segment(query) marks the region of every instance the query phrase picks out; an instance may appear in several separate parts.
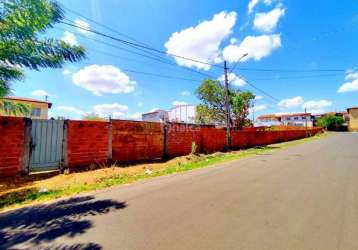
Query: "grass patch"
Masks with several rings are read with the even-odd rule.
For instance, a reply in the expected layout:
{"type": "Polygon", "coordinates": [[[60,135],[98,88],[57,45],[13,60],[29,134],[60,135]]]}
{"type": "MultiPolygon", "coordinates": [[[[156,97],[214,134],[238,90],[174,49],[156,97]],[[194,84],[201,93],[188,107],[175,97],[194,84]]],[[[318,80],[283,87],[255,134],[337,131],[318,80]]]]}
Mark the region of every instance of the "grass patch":
{"type": "Polygon", "coordinates": [[[225,153],[216,153],[208,155],[201,155],[197,156],[193,155],[180,157],[165,163],[155,164],[147,164],[124,168],[113,166],[103,169],[95,170],[83,173],[75,173],[67,175],[58,175],[46,180],[40,180],[6,192],[0,193],[0,210],[8,209],[30,204],[42,202],[90,191],[97,190],[112,186],[132,183],[144,179],[202,168],[219,163],[235,160],[254,155],[271,152],[275,150],[317,139],[325,135],[325,134],[298,140],[275,144],[267,146],[253,148],[225,153]],[[51,184],[57,181],[63,186],[54,186],[51,184]],[[146,173],[149,169],[150,173],[146,173]]]}

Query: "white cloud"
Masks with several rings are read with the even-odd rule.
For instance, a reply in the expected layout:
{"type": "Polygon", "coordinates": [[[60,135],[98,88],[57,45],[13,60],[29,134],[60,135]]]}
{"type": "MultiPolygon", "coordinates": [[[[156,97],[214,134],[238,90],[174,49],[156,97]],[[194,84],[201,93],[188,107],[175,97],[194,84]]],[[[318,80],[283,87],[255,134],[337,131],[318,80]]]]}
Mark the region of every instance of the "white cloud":
{"type": "Polygon", "coordinates": [[[358,79],[358,72],[350,71],[348,71],[346,76],[345,79],[348,80],[354,80],[358,79]]]}
{"type": "Polygon", "coordinates": [[[337,92],[339,93],[350,92],[358,91],[358,71],[348,70],[346,74],[346,75],[345,79],[350,81],[345,83],[340,86],[337,92]]]}
{"type": "Polygon", "coordinates": [[[75,22],[75,25],[81,27],[76,29],[81,33],[85,34],[89,34],[90,27],[89,23],[86,22],[82,20],[78,19],[77,19],[73,22],[75,22]]]}
{"type": "Polygon", "coordinates": [[[188,104],[184,101],[173,101],[172,105],[175,106],[185,105],[188,104]]]}
{"type": "Polygon", "coordinates": [[[339,93],[349,92],[358,91],[358,79],[355,80],[351,82],[344,83],[338,90],[338,94],[339,93]]]}
{"type": "Polygon", "coordinates": [[[281,8],[276,8],[266,13],[258,13],[255,15],[254,24],[254,28],[260,31],[269,33],[273,31],[276,27],[280,19],[285,13],[285,9],[281,8]]]}
{"type": "Polygon", "coordinates": [[[39,89],[37,90],[32,91],[31,95],[32,94],[34,96],[42,97],[49,96],[49,95],[45,90],[39,89]]]}
{"type": "Polygon", "coordinates": [[[181,92],[181,95],[184,96],[190,96],[191,94],[189,91],[185,90],[181,92]]]}
{"type": "Polygon", "coordinates": [[[248,13],[251,14],[255,7],[255,6],[261,2],[265,4],[266,5],[270,5],[274,2],[276,2],[276,0],[250,0],[249,4],[248,5],[248,13]]]}
{"type": "Polygon", "coordinates": [[[125,115],[125,114],[128,110],[128,106],[116,103],[112,103],[114,104],[99,104],[94,106],[93,108],[93,112],[98,115],[104,117],[110,117],[108,116],[115,117],[120,117],[125,115]]]}
{"type": "Polygon", "coordinates": [[[230,62],[236,62],[239,60],[243,62],[252,59],[258,61],[265,57],[270,55],[273,51],[281,46],[281,39],[280,34],[274,34],[270,35],[252,36],[248,36],[238,45],[229,45],[223,49],[223,54],[224,58],[230,62]],[[246,52],[249,55],[242,57],[246,52]]]}
{"type": "Polygon", "coordinates": [[[259,95],[256,95],[255,98],[255,100],[259,100],[263,99],[263,96],[259,95]]]}
{"type": "Polygon", "coordinates": [[[308,101],[303,104],[302,107],[303,109],[307,109],[307,113],[308,112],[315,110],[325,110],[323,109],[332,105],[332,102],[327,100],[321,100],[315,101],[311,100],[313,101],[308,101]]]}
{"type": "Polygon", "coordinates": [[[85,113],[84,111],[74,107],[70,106],[58,106],[57,109],[61,111],[73,113],[79,115],[84,115],[85,113]]]}
{"type": "Polygon", "coordinates": [[[71,75],[72,73],[69,69],[65,69],[62,71],[62,75],[67,76],[71,75]]]}
{"type": "MultiPolygon", "coordinates": [[[[235,75],[237,74],[231,73],[228,75],[228,79],[229,83],[233,84],[234,86],[241,87],[245,85],[246,84],[245,80],[237,76],[235,75]]],[[[225,78],[225,76],[223,75],[218,78],[219,81],[224,82],[225,78]]]]}
{"type": "MultiPolygon", "coordinates": [[[[237,14],[233,11],[228,13],[224,11],[214,15],[212,19],[208,21],[207,20],[200,23],[196,26],[187,28],[178,32],[173,33],[165,45],[168,54],[175,54],[201,61],[208,62],[212,62],[217,61],[220,55],[220,43],[231,33],[236,21],[237,14]]],[[[189,67],[195,67],[199,69],[210,70],[210,65],[195,62],[176,57],[175,60],[179,65],[189,67]]]]}
{"type": "Polygon", "coordinates": [[[77,45],[78,44],[76,38],[76,36],[72,33],[68,31],[64,31],[64,36],[62,37],[62,41],[63,41],[73,46],[73,45],[77,45]]]}
{"type": "Polygon", "coordinates": [[[138,107],[142,107],[143,106],[143,102],[138,102],[137,105],[138,107]]]}
{"type": "Polygon", "coordinates": [[[263,104],[261,105],[256,105],[252,108],[249,109],[250,114],[251,113],[261,111],[267,109],[267,106],[263,104]]]}
{"type": "Polygon", "coordinates": [[[252,12],[254,8],[259,2],[259,0],[250,0],[249,4],[248,5],[248,12],[249,14],[252,13],[252,12]]]}
{"type": "Polygon", "coordinates": [[[124,73],[120,71],[120,69],[115,67],[111,65],[102,65],[104,66],[96,65],[90,65],[73,74],[72,77],[72,81],[78,86],[90,91],[95,95],[99,96],[105,93],[111,93],[115,94],[120,93],[129,93],[134,91],[136,85],[136,81],[131,81],[129,77],[124,73]]]}
{"type": "Polygon", "coordinates": [[[297,96],[289,99],[285,99],[281,100],[278,104],[279,107],[284,108],[290,108],[299,106],[303,104],[304,102],[303,98],[301,96],[297,96]]]}

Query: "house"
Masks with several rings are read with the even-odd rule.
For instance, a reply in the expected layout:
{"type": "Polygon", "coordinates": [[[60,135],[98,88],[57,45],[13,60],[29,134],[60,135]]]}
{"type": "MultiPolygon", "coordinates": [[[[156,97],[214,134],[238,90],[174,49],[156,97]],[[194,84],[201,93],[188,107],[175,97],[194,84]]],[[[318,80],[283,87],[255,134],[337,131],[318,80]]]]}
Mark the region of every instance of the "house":
{"type": "Polygon", "coordinates": [[[168,112],[164,110],[159,110],[159,109],[154,111],[142,114],[142,119],[143,121],[152,122],[165,122],[169,120],[168,116],[168,112]]]}
{"type": "Polygon", "coordinates": [[[288,126],[300,126],[313,127],[313,119],[311,113],[294,113],[290,114],[282,114],[281,117],[281,121],[283,125],[288,126]]]}
{"type": "Polygon", "coordinates": [[[195,123],[196,117],[196,105],[178,105],[168,110],[170,111],[161,110],[157,110],[150,112],[142,114],[142,119],[143,121],[154,122],[168,122],[166,121],[172,122],[193,123],[195,123]]]}
{"type": "Polygon", "coordinates": [[[196,121],[196,105],[190,105],[187,104],[183,105],[178,105],[171,109],[168,113],[169,117],[169,121],[172,122],[192,123],[195,123],[196,121]]]}
{"type": "Polygon", "coordinates": [[[261,115],[257,117],[255,122],[254,125],[255,127],[268,126],[278,126],[283,125],[281,122],[281,117],[278,115],[272,114],[268,114],[266,115],[261,115]]]}
{"type": "Polygon", "coordinates": [[[348,108],[347,111],[349,115],[349,125],[348,127],[349,131],[354,131],[358,132],[358,107],[350,107],[352,108],[348,108]]]}
{"type": "MultiPolygon", "coordinates": [[[[26,104],[28,105],[30,109],[30,113],[28,117],[34,119],[48,119],[48,109],[52,108],[52,103],[45,101],[38,100],[24,97],[5,97],[0,99],[0,101],[2,101],[14,103],[19,103],[26,104]]],[[[5,110],[0,110],[0,116],[4,116],[9,114],[8,113],[6,109],[6,104],[5,106],[5,110]]],[[[14,116],[23,117],[24,115],[19,113],[14,116]]]]}

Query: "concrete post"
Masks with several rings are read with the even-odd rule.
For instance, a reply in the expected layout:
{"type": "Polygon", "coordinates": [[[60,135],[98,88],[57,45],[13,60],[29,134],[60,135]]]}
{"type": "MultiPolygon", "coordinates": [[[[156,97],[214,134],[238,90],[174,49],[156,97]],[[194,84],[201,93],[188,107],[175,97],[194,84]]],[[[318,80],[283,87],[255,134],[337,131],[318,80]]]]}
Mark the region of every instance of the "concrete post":
{"type": "Polygon", "coordinates": [[[65,120],[64,122],[63,129],[63,134],[62,151],[62,159],[60,167],[60,171],[62,172],[65,169],[69,167],[68,162],[68,128],[69,120],[65,120]]]}
{"type": "Polygon", "coordinates": [[[107,157],[109,162],[112,163],[112,143],[113,133],[112,124],[112,120],[110,117],[108,127],[108,153],[107,157]]]}
{"type": "Polygon", "coordinates": [[[31,136],[32,128],[32,120],[28,118],[24,118],[24,147],[22,159],[22,166],[21,173],[22,175],[26,175],[29,174],[30,170],[31,157],[32,149],[32,134],[31,136]]]}

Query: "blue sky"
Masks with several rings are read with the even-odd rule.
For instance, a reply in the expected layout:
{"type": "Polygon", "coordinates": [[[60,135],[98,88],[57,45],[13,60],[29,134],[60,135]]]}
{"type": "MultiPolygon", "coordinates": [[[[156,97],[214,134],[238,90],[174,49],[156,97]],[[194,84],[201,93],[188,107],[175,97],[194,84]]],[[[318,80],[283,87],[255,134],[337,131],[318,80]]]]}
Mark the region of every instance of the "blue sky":
{"type": "MultiPolygon", "coordinates": [[[[61,0],[62,5],[101,24],[111,27],[116,33],[66,10],[66,18],[82,26],[128,40],[123,34],[160,50],[214,64],[223,65],[223,59],[229,60],[229,66],[237,65],[231,78],[231,84],[245,90],[250,90],[259,96],[255,102],[255,114],[303,111],[304,107],[309,111],[315,112],[344,110],[348,107],[358,105],[358,64],[357,60],[358,28],[358,1],[351,1],[303,0],[299,1],[287,0],[237,0],[233,1],[203,0],[190,1],[148,0],[135,1],[125,0],[61,0]],[[242,81],[240,76],[258,88],[265,91],[265,94],[242,81]],[[249,54],[237,62],[243,53],[249,54]]],[[[194,93],[204,76],[182,68],[190,68],[219,78],[224,73],[222,68],[198,63],[169,56],[165,59],[181,67],[166,64],[91,40],[95,39],[134,51],[135,49],[100,36],[61,24],[44,34],[84,46],[88,53],[88,58],[80,63],[66,64],[63,69],[48,69],[37,72],[26,70],[26,80],[12,84],[14,95],[43,99],[43,94],[47,92],[50,101],[54,104],[50,114],[55,117],[60,116],[72,118],[81,118],[85,113],[92,112],[105,116],[110,115],[123,118],[137,118],[140,113],[147,112],[156,108],[169,109],[175,104],[185,103],[194,104],[198,103],[194,93]],[[169,79],[132,72],[136,71],[187,79],[169,79]]]]}

